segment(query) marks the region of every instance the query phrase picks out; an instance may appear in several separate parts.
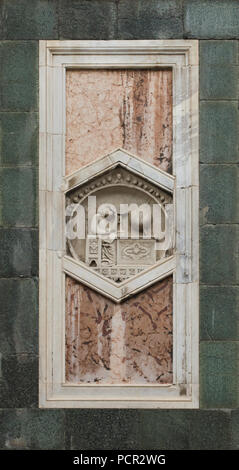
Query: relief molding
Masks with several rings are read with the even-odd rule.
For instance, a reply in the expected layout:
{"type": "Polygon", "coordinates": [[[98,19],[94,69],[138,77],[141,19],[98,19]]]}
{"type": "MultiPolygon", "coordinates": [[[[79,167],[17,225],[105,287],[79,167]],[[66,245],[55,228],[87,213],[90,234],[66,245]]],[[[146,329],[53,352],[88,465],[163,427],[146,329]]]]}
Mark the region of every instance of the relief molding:
{"type": "MultiPolygon", "coordinates": [[[[82,220],[82,212],[79,219],[73,219],[79,204],[86,215],[85,226],[85,239],[71,238],[67,240],[66,254],[68,259],[72,257],[84,270],[84,266],[98,274],[114,282],[117,289],[120,284],[135,276],[138,280],[138,291],[144,286],[140,284],[140,274],[147,269],[153,269],[157,264],[165,261],[173,256],[173,246],[166,249],[159,249],[165,237],[166,216],[165,208],[173,203],[172,184],[173,177],[162,171],[153,167],[150,180],[143,175],[151,169],[149,164],[140,160],[140,171],[137,170],[138,159],[122,149],[118,149],[109,156],[114,159],[113,165],[109,165],[107,155],[87,166],[88,177],[86,181],[77,183],[78,171],[67,177],[68,189],[66,193],[66,207],[73,207],[73,218],[66,218],[66,224],[73,223],[72,220],[82,220]],[[105,208],[115,208],[115,213],[112,212],[112,216],[115,220],[115,232],[110,237],[108,232],[92,235],[91,230],[94,220],[88,205],[89,197],[95,197],[96,219],[99,224],[105,220],[105,208]],[[158,209],[157,216],[161,221],[161,226],[165,228],[154,234],[153,219],[155,207],[158,209]],[[98,175],[97,173],[98,165],[103,162],[107,163],[98,175]],[[164,186],[162,188],[158,180],[162,174],[164,186]],[[125,162],[130,160],[134,170],[125,162]],[[122,227],[127,227],[127,234],[123,233],[122,227]],[[126,206],[133,210],[124,212],[126,206]],[[136,206],[143,211],[133,211],[136,206]],[[69,189],[69,181],[73,188],[69,189]],[[165,181],[168,186],[165,190],[165,181]]],[[[111,296],[111,285],[108,290],[102,290],[102,294],[111,296]]],[[[166,267],[164,276],[168,275],[168,265],[166,267]]],[[[126,290],[124,289],[124,295],[118,297],[124,299],[126,290]]],[[[86,281],[84,277],[78,280],[82,282],[86,281]]]]}

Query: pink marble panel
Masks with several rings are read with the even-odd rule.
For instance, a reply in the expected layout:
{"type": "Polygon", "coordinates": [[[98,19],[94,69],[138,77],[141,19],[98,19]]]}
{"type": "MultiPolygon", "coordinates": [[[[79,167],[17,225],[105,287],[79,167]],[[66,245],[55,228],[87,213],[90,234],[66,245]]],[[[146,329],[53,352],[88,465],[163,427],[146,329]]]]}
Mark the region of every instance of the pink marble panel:
{"type": "MultiPolygon", "coordinates": [[[[66,278],[66,382],[82,383],[172,383],[172,355],[173,333],[172,277],[170,276],[118,306],[103,296],[84,286],[69,277],[66,278]]],[[[166,171],[171,172],[172,148],[172,72],[168,70],[67,70],[66,85],[66,172],[69,174],[88,163],[118,147],[122,147],[166,171]]]]}
{"type": "Polygon", "coordinates": [[[147,383],[172,383],[172,329],[173,325],[172,302],[172,281],[171,276],[158,283],[119,305],[115,304],[101,295],[86,287],[67,276],[66,286],[66,381],[77,383],[107,383],[111,384],[122,383],[140,384],[147,383]]]}
{"type": "Polygon", "coordinates": [[[169,277],[164,280],[155,284],[127,301],[121,306],[122,317],[125,322],[125,336],[126,360],[125,381],[132,383],[172,383],[172,357],[173,337],[172,333],[173,325],[172,294],[172,278],[169,277]]]}
{"type": "Polygon", "coordinates": [[[114,305],[111,301],[67,276],[66,279],[66,380],[70,382],[84,382],[88,383],[107,382],[110,370],[111,329],[112,318],[114,310],[114,305]]]}
{"type": "Polygon", "coordinates": [[[66,76],[66,173],[70,174],[82,166],[116,149],[121,147],[159,167],[166,171],[171,171],[172,142],[172,71],[164,69],[159,70],[138,70],[68,70],[66,76]]]}

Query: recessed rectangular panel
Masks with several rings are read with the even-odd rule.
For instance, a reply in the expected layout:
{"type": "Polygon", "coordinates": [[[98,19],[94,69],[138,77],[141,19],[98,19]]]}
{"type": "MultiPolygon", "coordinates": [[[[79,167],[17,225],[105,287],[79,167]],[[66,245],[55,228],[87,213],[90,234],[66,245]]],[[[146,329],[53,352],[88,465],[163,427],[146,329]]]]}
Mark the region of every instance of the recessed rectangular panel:
{"type": "Polygon", "coordinates": [[[144,41],[40,41],[40,144],[39,153],[40,175],[40,373],[39,386],[41,407],[62,408],[193,408],[198,407],[198,132],[198,42],[194,40],[152,40],[144,41]],[[79,226],[84,236],[78,233],[79,226]]]}
{"type": "MultiPolygon", "coordinates": [[[[169,277],[119,305],[68,277],[66,281],[66,382],[109,384],[172,383],[172,351],[173,347],[172,310],[172,276],[169,277]]],[[[172,158],[172,71],[167,69],[121,70],[67,70],[66,78],[66,170],[70,173],[119,147],[131,152],[165,171],[171,172],[172,158]]],[[[158,258],[155,239],[120,239],[107,243],[88,238],[86,245],[86,262],[108,278],[118,281],[137,274],[155,263],[158,258]]],[[[129,189],[125,188],[117,197],[117,202],[121,196],[123,202],[144,202],[143,196],[145,192],[153,195],[155,191],[141,180],[134,181],[141,193],[131,189],[134,179],[121,171],[115,174],[107,174],[104,181],[105,186],[108,177],[113,181],[120,177],[128,182],[129,189]]],[[[166,199],[158,189],[157,196],[166,199]]],[[[81,199],[85,188],[81,188],[81,199]]],[[[94,187],[99,180],[93,180],[94,187]]]]}
{"type": "Polygon", "coordinates": [[[143,384],[147,383],[156,384],[172,383],[173,318],[172,303],[172,278],[168,277],[119,305],[92,290],[67,276],[66,285],[66,382],[71,383],[112,384],[143,384]]]}
{"type": "Polygon", "coordinates": [[[172,162],[172,70],[162,69],[138,69],[94,70],[68,70],[66,74],[66,170],[68,175],[82,166],[120,147],[142,158],[166,171],[171,172],[172,162]]]}

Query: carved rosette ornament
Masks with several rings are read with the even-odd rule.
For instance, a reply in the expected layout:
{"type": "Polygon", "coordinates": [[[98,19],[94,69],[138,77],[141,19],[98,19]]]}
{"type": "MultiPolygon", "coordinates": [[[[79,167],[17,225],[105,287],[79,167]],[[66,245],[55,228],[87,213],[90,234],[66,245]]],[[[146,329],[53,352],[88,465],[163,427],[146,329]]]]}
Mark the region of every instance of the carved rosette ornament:
{"type": "Polygon", "coordinates": [[[168,275],[172,272],[174,264],[173,235],[173,200],[174,178],[170,175],[123,150],[119,149],[114,152],[90,164],[66,178],[66,270],[77,279],[118,302],[158,280],[168,275]]]}

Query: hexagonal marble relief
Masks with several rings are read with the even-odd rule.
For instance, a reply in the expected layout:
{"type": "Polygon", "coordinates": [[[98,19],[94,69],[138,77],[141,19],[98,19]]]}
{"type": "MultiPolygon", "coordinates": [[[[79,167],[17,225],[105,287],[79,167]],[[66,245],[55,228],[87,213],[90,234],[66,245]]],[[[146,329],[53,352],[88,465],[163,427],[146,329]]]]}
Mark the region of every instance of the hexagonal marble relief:
{"type": "Polygon", "coordinates": [[[119,302],[132,293],[140,290],[144,287],[169,274],[174,258],[172,245],[168,246],[165,242],[167,208],[172,205],[173,197],[174,178],[170,175],[123,150],[119,149],[114,152],[88,165],[66,178],[66,206],[72,210],[67,212],[66,223],[67,227],[71,226],[71,236],[67,237],[66,256],[66,270],[77,279],[119,302]],[[79,235],[78,226],[84,231],[79,235]]]}

